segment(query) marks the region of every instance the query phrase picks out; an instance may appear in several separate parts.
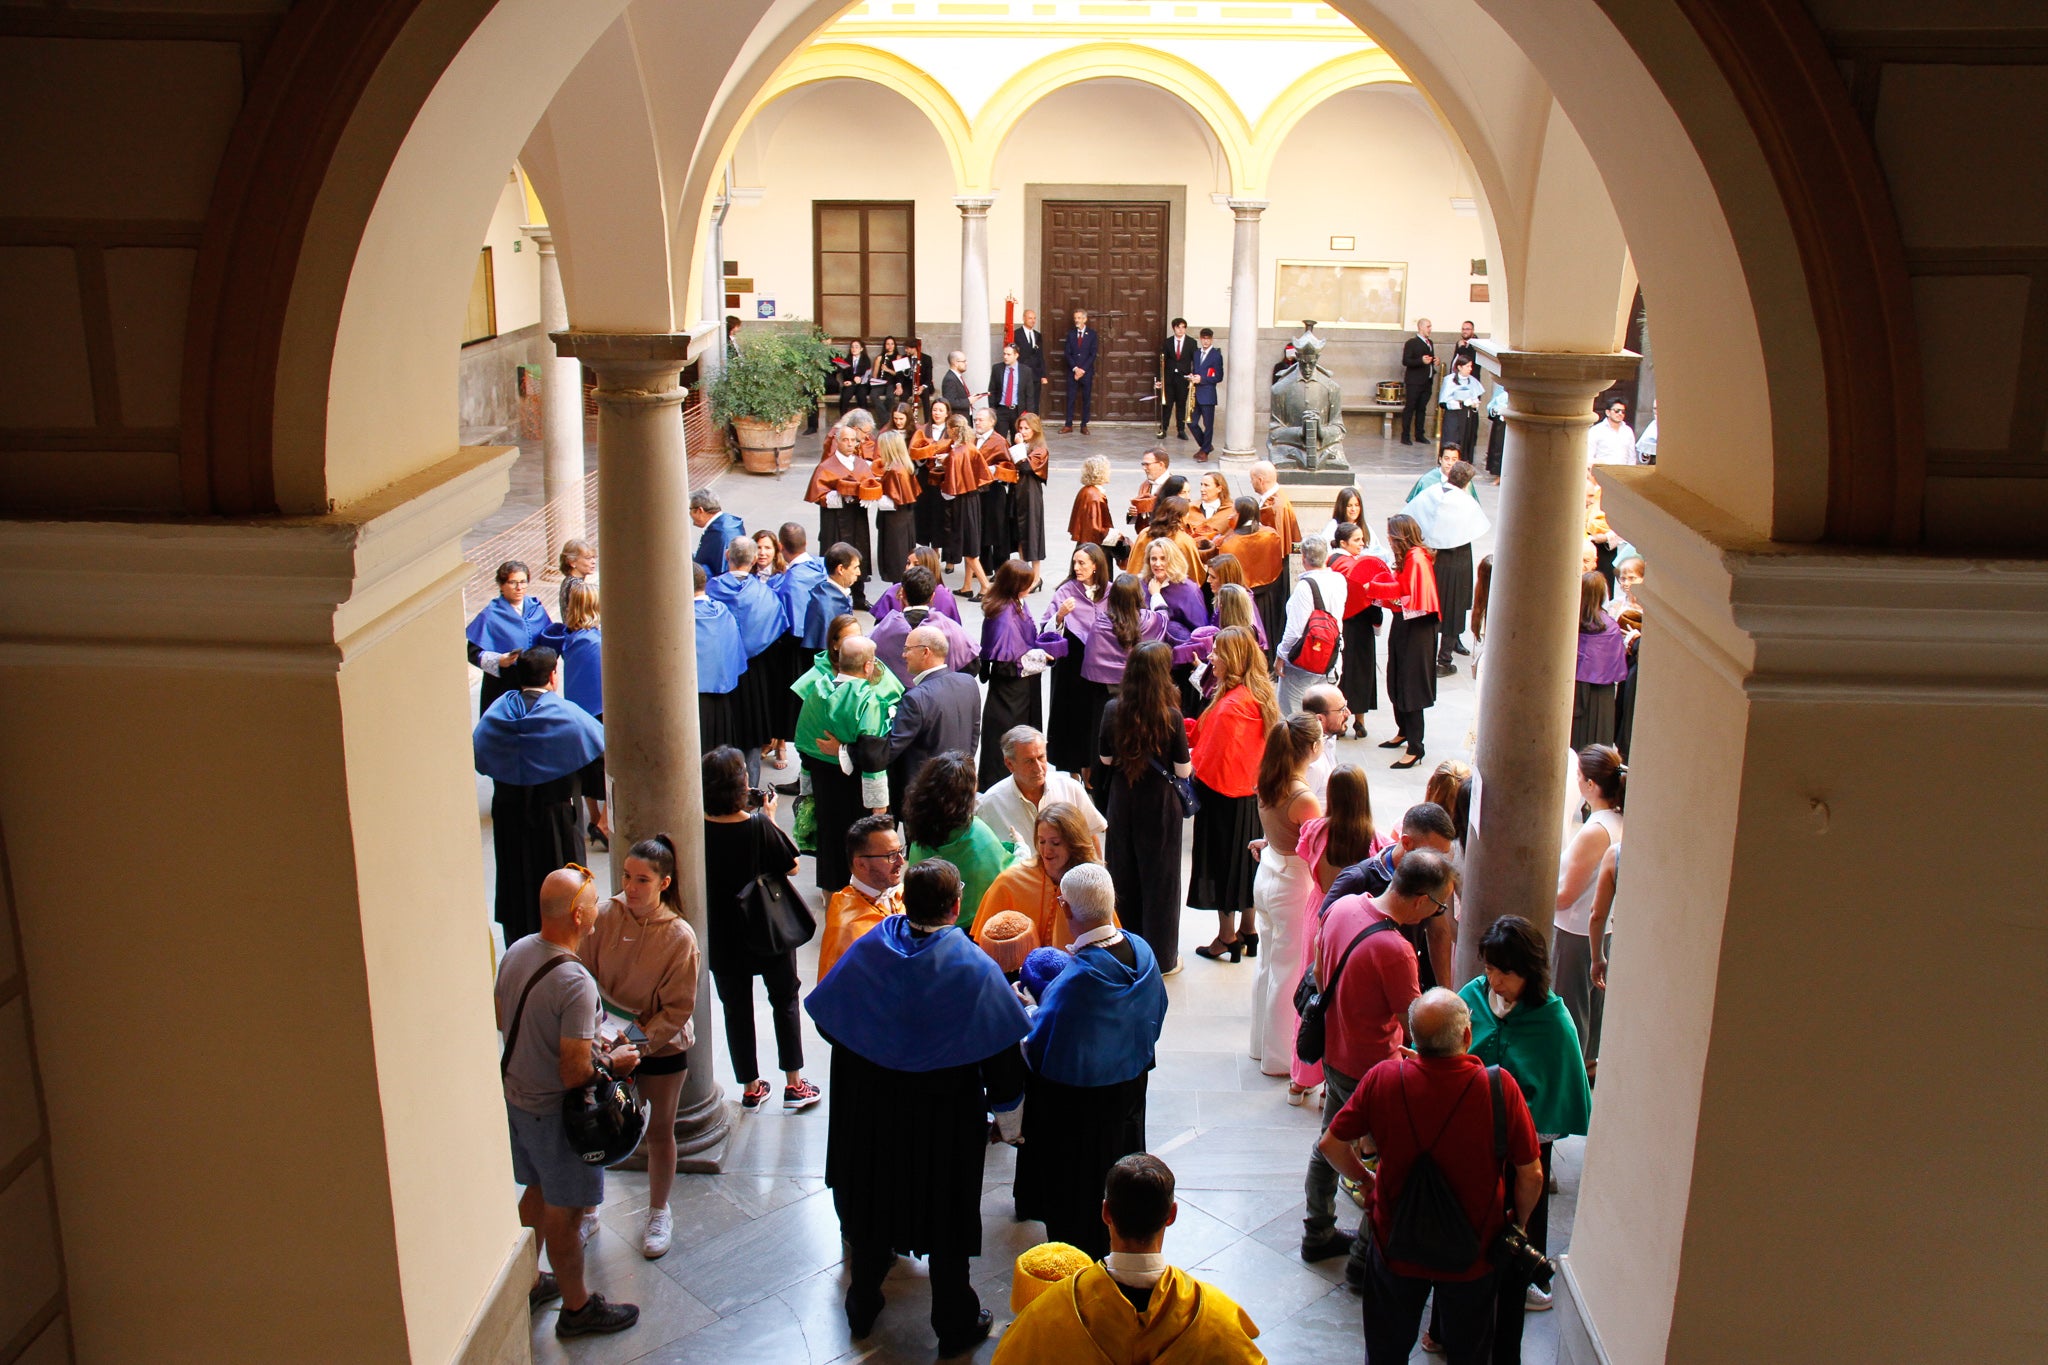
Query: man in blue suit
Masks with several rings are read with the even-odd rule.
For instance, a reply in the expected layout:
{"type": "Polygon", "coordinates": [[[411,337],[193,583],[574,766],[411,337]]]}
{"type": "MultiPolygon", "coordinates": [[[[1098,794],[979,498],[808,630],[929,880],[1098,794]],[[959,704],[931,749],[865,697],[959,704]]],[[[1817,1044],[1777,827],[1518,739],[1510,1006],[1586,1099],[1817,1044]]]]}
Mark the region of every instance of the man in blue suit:
{"type": "Polygon", "coordinates": [[[707,488],[693,491],[689,501],[689,513],[692,523],[703,531],[692,562],[704,568],[708,577],[716,577],[726,571],[727,547],[734,541],[746,537],[745,525],[737,515],[723,512],[721,500],[714,492],[707,488]]]}
{"type": "Polygon", "coordinates": [[[1073,326],[1066,335],[1063,344],[1063,363],[1067,370],[1065,432],[1073,432],[1078,391],[1081,434],[1087,434],[1092,404],[1092,388],[1098,355],[1098,335],[1089,327],[1089,315],[1086,309],[1076,309],[1073,314],[1073,326]]]}
{"type": "Polygon", "coordinates": [[[1224,359],[1222,351],[1214,345],[1213,329],[1203,328],[1199,334],[1199,344],[1190,377],[1195,387],[1194,417],[1192,422],[1198,447],[1197,460],[1206,462],[1212,453],[1215,413],[1224,372],[1224,359]]]}

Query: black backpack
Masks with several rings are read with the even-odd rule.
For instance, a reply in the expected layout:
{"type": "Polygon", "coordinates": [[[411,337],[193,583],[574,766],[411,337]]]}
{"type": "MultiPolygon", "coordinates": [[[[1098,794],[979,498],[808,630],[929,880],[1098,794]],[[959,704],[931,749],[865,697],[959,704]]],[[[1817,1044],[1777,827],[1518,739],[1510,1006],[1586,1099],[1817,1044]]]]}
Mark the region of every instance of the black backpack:
{"type": "MultiPolygon", "coordinates": [[[[1448,1177],[1431,1155],[1474,1087],[1468,1086],[1427,1148],[1422,1145],[1408,1106],[1404,1064],[1397,1073],[1404,1106],[1418,1149],[1393,1211],[1385,1253],[1389,1258],[1447,1274],[1466,1271],[1486,1251],[1448,1177]]],[[[1492,1106],[1495,1172],[1499,1171],[1507,1155],[1507,1123],[1499,1067],[1486,1067],[1492,1106]]]]}
{"type": "Polygon", "coordinates": [[[1390,919],[1380,919],[1357,934],[1336,963],[1327,986],[1318,985],[1316,967],[1313,960],[1297,984],[1294,1001],[1298,1018],[1296,1056],[1305,1063],[1323,1062],[1326,1052],[1326,1015],[1335,998],[1342,971],[1350,956],[1365,938],[1382,929],[1398,929],[1398,925],[1390,919]]]}

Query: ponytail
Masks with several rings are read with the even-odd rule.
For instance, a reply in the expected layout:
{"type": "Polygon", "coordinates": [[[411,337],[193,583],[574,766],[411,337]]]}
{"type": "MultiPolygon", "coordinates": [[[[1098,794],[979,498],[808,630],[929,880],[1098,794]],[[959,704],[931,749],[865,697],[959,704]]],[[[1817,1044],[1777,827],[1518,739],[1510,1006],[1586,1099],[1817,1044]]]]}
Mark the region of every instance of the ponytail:
{"type": "Polygon", "coordinates": [[[672,837],[666,833],[658,833],[634,844],[627,855],[649,863],[659,877],[666,879],[667,884],[659,895],[662,903],[680,917],[684,913],[679,880],[677,876],[678,856],[672,837]]]}
{"type": "Polygon", "coordinates": [[[1593,785],[1612,809],[1621,813],[1625,804],[1627,766],[1622,760],[1618,749],[1611,745],[1595,744],[1586,747],[1579,752],[1578,763],[1581,776],[1593,785]]]}

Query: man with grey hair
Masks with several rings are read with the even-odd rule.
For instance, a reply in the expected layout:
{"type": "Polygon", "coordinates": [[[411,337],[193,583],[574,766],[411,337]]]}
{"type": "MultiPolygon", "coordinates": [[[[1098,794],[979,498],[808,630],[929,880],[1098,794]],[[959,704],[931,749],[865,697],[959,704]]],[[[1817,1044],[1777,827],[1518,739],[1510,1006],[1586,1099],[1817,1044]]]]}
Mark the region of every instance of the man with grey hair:
{"type": "Polygon", "coordinates": [[[707,577],[714,579],[725,572],[727,547],[734,542],[747,538],[744,524],[738,516],[723,511],[721,500],[710,488],[693,490],[689,502],[689,513],[692,524],[702,531],[692,562],[704,567],[707,577]]]}
{"type": "Polygon", "coordinates": [[[868,610],[864,586],[873,566],[872,539],[867,505],[859,498],[859,487],[871,477],[877,452],[872,417],[860,409],[837,423],[827,435],[824,452],[808,483],[803,499],[819,508],[819,546],[847,543],[860,553],[860,571],[848,588],[855,610],[868,610]],[[865,427],[854,418],[867,417],[865,427]]]}
{"type": "Polygon", "coordinates": [[[1372,1231],[1367,1256],[1363,1313],[1367,1365],[1397,1365],[1410,1359],[1427,1299],[1435,1292],[1438,1339],[1453,1365],[1480,1365],[1491,1358],[1497,1273],[1488,1254],[1504,1226],[1506,1201],[1512,1196],[1516,1226],[1525,1226],[1542,1191],[1543,1175],[1535,1127],[1520,1087],[1503,1068],[1486,1066],[1469,1052],[1472,1035],[1470,1009],[1456,993],[1436,987],[1418,996],[1408,1008],[1408,1029],[1418,1055],[1397,1054],[1369,1071],[1319,1140],[1319,1149],[1335,1168],[1369,1187],[1372,1231]],[[1451,1245],[1462,1238],[1429,1235],[1429,1219],[1397,1218],[1411,1177],[1456,1200],[1472,1239],[1452,1256],[1451,1245]],[[1503,1111],[1506,1152],[1497,1151],[1495,1105],[1503,1111]],[[1504,1188],[1503,1166],[1513,1166],[1513,1191],[1504,1188]],[[1369,1172],[1360,1158],[1377,1154],[1377,1170],[1369,1172]]]}
{"type": "Polygon", "coordinates": [[[929,623],[912,630],[904,642],[903,657],[913,681],[898,703],[887,735],[860,737],[850,744],[828,731],[818,742],[821,751],[838,759],[843,773],[888,771],[892,808],[900,814],[903,795],[923,764],[938,753],[958,750],[971,761],[978,751],[981,709],[980,687],[972,676],[949,669],[947,637],[929,623]]]}
{"type": "Polygon", "coordinates": [[[1035,848],[1035,828],[1040,810],[1054,803],[1070,804],[1080,811],[1090,831],[1099,839],[1107,824],[1089,796],[1085,785],[1072,776],[1052,769],[1048,761],[1046,736],[1034,727],[1019,725],[1004,733],[1000,740],[1002,760],[1009,774],[980,795],[976,814],[1000,837],[1010,839],[1024,858],[1035,848]]]}
{"type": "Polygon", "coordinates": [[[1282,666],[1278,686],[1280,712],[1285,716],[1301,709],[1302,698],[1313,684],[1333,682],[1340,674],[1342,659],[1342,623],[1349,585],[1343,575],[1327,566],[1329,545],[1322,536],[1310,535],[1301,542],[1302,571],[1288,596],[1282,633],[1276,654],[1282,666]]]}
{"type": "Polygon", "coordinates": [[[1115,922],[1116,889],[1106,867],[1085,862],[1070,868],[1060,880],[1058,895],[1075,935],[1070,963],[1043,991],[1023,1053],[1030,1069],[1015,1187],[1017,1217],[1044,1221],[1049,1240],[1066,1242],[1099,1257],[1108,1253],[1110,1241],[1099,1212],[1108,1169],[1123,1156],[1146,1149],[1145,1096],[1168,1000],[1155,956],[1142,938],[1124,934],[1115,922]]]}

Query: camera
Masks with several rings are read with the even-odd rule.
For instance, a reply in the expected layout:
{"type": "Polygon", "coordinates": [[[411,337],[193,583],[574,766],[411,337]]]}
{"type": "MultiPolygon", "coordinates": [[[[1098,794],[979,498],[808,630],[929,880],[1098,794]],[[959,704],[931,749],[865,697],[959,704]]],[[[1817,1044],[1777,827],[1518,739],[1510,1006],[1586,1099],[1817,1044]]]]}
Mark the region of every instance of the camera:
{"type": "Polygon", "coordinates": [[[1555,1263],[1531,1243],[1523,1229],[1510,1222],[1504,1226],[1494,1245],[1490,1259],[1496,1268],[1511,1279],[1523,1279],[1546,1291],[1550,1289],[1556,1269],[1555,1263]]]}
{"type": "Polygon", "coordinates": [[[751,810],[764,808],[768,792],[766,787],[749,787],[747,795],[746,807],[751,810]]]}

